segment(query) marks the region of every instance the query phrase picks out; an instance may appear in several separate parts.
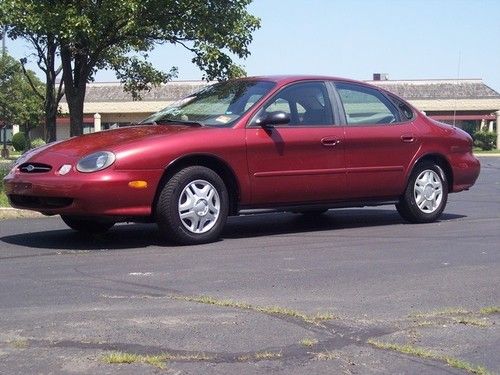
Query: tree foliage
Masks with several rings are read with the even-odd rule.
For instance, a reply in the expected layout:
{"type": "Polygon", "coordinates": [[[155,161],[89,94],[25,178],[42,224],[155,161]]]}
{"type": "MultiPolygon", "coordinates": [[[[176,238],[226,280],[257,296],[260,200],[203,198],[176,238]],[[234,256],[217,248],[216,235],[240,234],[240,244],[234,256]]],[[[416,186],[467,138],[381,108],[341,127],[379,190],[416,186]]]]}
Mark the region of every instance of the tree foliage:
{"type": "Polygon", "coordinates": [[[26,76],[23,72],[22,65],[17,61],[7,54],[0,56],[0,120],[4,121],[8,123],[20,125],[27,134],[33,128],[39,125],[43,116],[43,103],[38,96],[33,93],[31,86],[32,84],[39,89],[43,89],[43,84],[32,71],[26,71],[26,76]],[[31,81],[30,84],[27,75],[31,81]]]}
{"type": "Polygon", "coordinates": [[[175,67],[166,72],[156,69],[147,60],[147,55],[156,45],[168,43],[182,46],[193,53],[192,61],[204,72],[204,78],[208,80],[230,78],[244,74],[244,70],[233,62],[233,56],[244,59],[249,55],[249,45],[252,40],[252,32],[260,26],[259,19],[249,14],[246,8],[252,0],[81,0],[77,1],[57,0],[3,0],[0,6],[0,19],[11,28],[10,35],[27,34],[43,40],[48,36],[53,37],[59,49],[63,72],[63,78],[70,114],[72,135],[81,134],[86,84],[93,79],[95,72],[100,69],[114,69],[118,77],[135,98],[140,98],[140,92],[167,81],[177,74],[175,67]]]}

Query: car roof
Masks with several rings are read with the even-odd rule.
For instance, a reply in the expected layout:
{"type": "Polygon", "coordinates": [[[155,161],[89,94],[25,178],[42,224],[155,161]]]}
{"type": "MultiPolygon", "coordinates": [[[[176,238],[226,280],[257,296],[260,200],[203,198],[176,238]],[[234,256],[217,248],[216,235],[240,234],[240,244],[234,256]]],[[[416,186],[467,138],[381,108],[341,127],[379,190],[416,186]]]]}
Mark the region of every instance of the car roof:
{"type": "Polygon", "coordinates": [[[285,84],[298,81],[311,80],[328,80],[349,82],[367,85],[365,82],[344,78],[332,76],[316,75],[263,75],[257,76],[246,77],[242,79],[262,80],[271,81],[281,84],[285,84]]]}

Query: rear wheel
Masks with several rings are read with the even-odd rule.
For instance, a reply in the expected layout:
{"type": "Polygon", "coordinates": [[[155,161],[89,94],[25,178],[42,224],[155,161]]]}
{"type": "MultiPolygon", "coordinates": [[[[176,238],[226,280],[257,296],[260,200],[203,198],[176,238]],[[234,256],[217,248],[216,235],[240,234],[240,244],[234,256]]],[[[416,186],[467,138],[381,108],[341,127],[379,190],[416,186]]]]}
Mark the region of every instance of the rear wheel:
{"type": "Polygon", "coordinates": [[[96,219],[91,219],[83,217],[63,215],[61,217],[65,224],[74,230],[85,233],[96,234],[104,233],[110,229],[114,224],[113,222],[103,221],[96,219]]]}
{"type": "Polygon", "coordinates": [[[417,223],[427,223],[437,220],[442,213],[447,203],[448,189],[448,184],[444,173],[441,167],[431,162],[422,162],[415,167],[411,175],[404,194],[396,205],[397,210],[404,219],[410,222],[417,223]]]}
{"type": "Polygon", "coordinates": [[[219,236],[227,219],[229,204],[227,189],[223,181],[217,173],[208,168],[200,166],[192,166],[184,169],[175,174],[164,186],[159,197],[156,210],[157,223],[161,233],[166,239],[182,244],[197,244],[215,241],[219,236]]]}

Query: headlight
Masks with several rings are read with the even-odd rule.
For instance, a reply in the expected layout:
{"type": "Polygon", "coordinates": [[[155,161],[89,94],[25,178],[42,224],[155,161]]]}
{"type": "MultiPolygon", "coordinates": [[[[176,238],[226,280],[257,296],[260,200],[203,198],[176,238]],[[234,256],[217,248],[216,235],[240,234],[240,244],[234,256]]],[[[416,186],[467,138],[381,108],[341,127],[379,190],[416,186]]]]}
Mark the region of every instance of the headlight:
{"type": "Polygon", "coordinates": [[[113,152],[105,151],[101,151],[86,156],[77,163],[76,168],[79,172],[87,173],[99,171],[104,169],[112,165],[116,158],[113,152]]]}

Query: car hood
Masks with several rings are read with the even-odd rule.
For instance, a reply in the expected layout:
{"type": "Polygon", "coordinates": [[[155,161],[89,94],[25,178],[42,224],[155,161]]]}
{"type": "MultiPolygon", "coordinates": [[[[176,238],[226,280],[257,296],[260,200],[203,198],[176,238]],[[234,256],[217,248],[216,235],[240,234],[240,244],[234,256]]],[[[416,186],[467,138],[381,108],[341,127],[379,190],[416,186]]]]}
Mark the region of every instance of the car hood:
{"type": "Polygon", "coordinates": [[[41,157],[45,154],[49,153],[54,154],[59,154],[72,157],[81,157],[97,151],[115,151],[118,149],[122,149],[129,144],[140,142],[159,137],[172,136],[182,133],[204,130],[208,128],[195,127],[184,125],[142,125],[104,131],[72,138],[52,145],[44,148],[35,153],[37,157],[41,157]]]}

